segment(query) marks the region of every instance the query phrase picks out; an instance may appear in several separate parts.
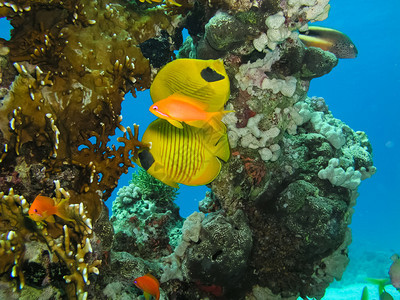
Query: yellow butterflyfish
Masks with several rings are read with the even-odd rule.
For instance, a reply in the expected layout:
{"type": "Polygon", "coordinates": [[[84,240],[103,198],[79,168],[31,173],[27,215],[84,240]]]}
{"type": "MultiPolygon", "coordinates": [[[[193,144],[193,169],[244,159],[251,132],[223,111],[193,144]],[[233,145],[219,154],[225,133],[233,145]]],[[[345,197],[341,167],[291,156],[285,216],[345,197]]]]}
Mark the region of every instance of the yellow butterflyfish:
{"type": "Polygon", "coordinates": [[[167,64],[158,72],[150,88],[150,94],[154,103],[164,99],[176,93],[192,98],[196,99],[206,105],[206,111],[213,112],[219,111],[223,108],[229,97],[230,93],[230,83],[222,60],[179,59],[177,59],[167,64]]]}
{"type": "Polygon", "coordinates": [[[175,127],[167,121],[163,119],[157,119],[151,123],[144,133],[142,140],[143,143],[151,143],[151,148],[143,151],[139,153],[139,159],[138,163],[150,174],[164,183],[173,187],[178,188],[178,183],[195,186],[196,185],[204,185],[214,180],[221,170],[221,161],[227,161],[230,155],[230,151],[227,134],[215,131],[210,127],[206,128],[198,128],[182,123],[182,129],[175,127]]]}

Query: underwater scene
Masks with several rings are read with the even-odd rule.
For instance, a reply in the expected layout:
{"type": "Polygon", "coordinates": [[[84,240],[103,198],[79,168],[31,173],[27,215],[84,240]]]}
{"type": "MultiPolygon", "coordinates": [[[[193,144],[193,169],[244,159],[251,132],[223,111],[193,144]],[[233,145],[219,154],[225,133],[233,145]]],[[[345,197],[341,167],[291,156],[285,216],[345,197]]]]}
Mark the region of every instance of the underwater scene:
{"type": "Polygon", "coordinates": [[[397,23],[400,1],[282,0],[0,0],[0,299],[44,299],[283,300],[310,299],[339,300],[400,299],[400,149],[399,119],[400,103],[400,43],[397,23]]]}

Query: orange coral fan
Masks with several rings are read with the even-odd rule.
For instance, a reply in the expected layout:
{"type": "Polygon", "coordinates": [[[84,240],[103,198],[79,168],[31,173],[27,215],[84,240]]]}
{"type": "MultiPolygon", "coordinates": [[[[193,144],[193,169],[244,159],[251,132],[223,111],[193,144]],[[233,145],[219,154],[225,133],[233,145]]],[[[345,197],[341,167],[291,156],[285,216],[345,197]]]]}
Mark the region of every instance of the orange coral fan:
{"type": "Polygon", "coordinates": [[[244,167],[246,171],[247,174],[252,178],[253,184],[258,185],[259,185],[266,174],[266,169],[263,161],[242,156],[238,151],[232,152],[232,156],[239,156],[244,163],[244,167]]]}

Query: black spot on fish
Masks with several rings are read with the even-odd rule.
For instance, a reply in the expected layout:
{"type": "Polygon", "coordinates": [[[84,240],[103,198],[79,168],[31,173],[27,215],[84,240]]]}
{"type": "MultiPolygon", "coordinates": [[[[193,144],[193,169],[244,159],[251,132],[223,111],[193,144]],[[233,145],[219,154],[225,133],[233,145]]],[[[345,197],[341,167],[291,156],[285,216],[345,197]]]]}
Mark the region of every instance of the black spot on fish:
{"type": "Polygon", "coordinates": [[[207,67],[201,71],[201,75],[204,80],[208,82],[214,82],[216,81],[223,80],[225,77],[209,67],[207,67]]]}
{"type": "Polygon", "coordinates": [[[147,171],[155,161],[151,153],[147,150],[144,150],[138,154],[139,158],[141,164],[143,168],[147,171]]]}

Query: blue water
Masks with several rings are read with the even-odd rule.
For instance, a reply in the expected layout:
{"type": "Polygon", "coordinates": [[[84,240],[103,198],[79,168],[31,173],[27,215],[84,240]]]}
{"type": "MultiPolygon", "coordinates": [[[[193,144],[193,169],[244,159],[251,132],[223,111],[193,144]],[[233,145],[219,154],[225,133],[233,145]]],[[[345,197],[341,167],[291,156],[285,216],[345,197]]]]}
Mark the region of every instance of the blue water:
{"type": "MultiPolygon", "coordinates": [[[[400,9],[400,0],[391,0],[383,2],[368,0],[337,0],[331,2],[331,10],[328,20],[315,24],[337,29],[347,34],[357,46],[359,54],[356,59],[340,60],[339,64],[329,74],[311,81],[309,96],[323,96],[334,116],[342,120],[355,130],[365,131],[371,142],[374,154],[374,164],[377,168],[377,172],[373,177],[362,182],[351,226],[353,234],[353,242],[350,248],[350,256],[353,262],[361,259],[355,256],[364,251],[391,253],[400,252],[400,239],[399,235],[400,223],[400,127],[399,121],[400,107],[400,38],[398,22],[400,9]]],[[[140,124],[141,135],[147,126],[156,117],[147,110],[152,103],[148,91],[139,93],[135,100],[130,94],[126,95],[122,111],[124,126],[130,126],[134,123],[140,124]]],[[[204,197],[207,187],[190,187],[182,186],[177,202],[181,209],[181,215],[185,217],[198,208],[198,201],[204,197]]],[[[106,203],[110,207],[118,189],[129,183],[133,169],[129,173],[122,176],[118,187],[106,203]]],[[[0,20],[1,37],[8,39],[10,26],[4,18],[0,20]]]]}
{"type": "Polygon", "coordinates": [[[373,149],[374,157],[374,164],[377,168],[377,173],[371,178],[364,181],[359,188],[360,195],[357,201],[351,227],[353,232],[353,244],[360,242],[368,242],[378,249],[392,249],[392,251],[400,251],[400,240],[399,236],[400,220],[400,199],[399,195],[400,183],[400,126],[399,122],[400,104],[400,42],[397,22],[400,9],[400,1],[396,0],[386,1],[384,5],[379,2],[370,0],[364,1],[341,1],[331,1],[331,9],[329,18],[319,24],[343,31],[348,35],[357,46],[359,53],[357,59],[341,60],[336,68],[329,74],[318,79],[312,80],[309,94],[324,97],[335,117],[342,120],[355,130],[365,131],[370,139],[373,149]]]}

